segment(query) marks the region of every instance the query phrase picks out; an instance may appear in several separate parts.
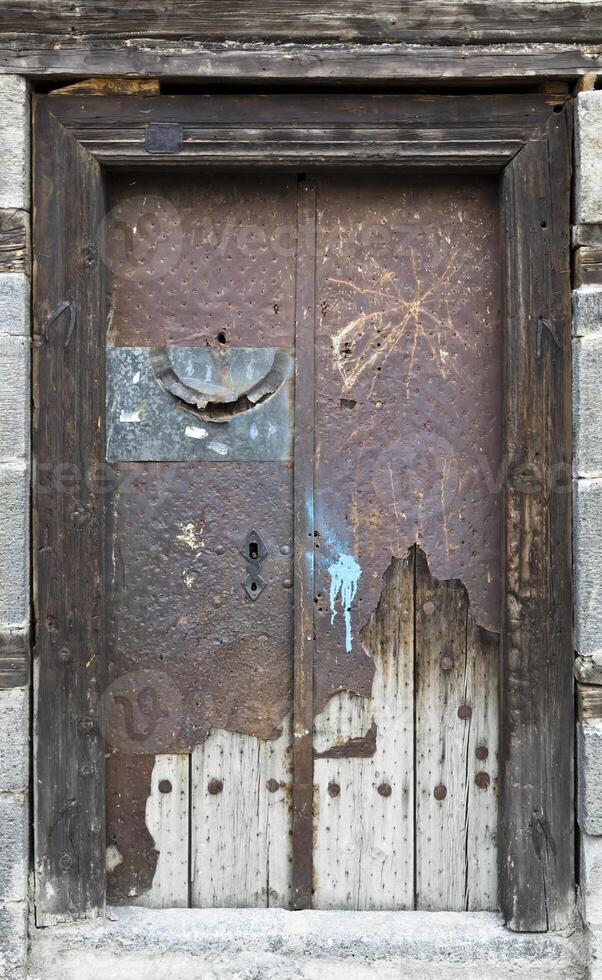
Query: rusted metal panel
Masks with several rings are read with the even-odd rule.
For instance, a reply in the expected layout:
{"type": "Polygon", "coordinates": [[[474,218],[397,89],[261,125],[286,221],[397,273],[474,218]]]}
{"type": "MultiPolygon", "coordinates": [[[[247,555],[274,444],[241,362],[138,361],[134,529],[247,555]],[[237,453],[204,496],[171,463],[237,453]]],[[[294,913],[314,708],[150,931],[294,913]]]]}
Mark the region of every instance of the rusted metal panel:
{"type": "Polygon", "coordinates": [[[212,345],[225,343],[237,346],[294,346],[294,261],[296,253],[296,175],[255,175],[247,171],[244,176],[207,174],[188,180],[166,174],[158,178],[156,174],[112,176],[110,190],[110,209],[104,226],[105,240],[104,258],[111,272],[111,339],[116,346],[212,345]]]}
{"type": "Polygon", "coordinates": [[[384,572],[393,555],[401,556],[416,542],[425,550],[434,574],[441,578],[461,578],[469,591],[473,618],[489,629],[499,629],[500,571],[501,378],[497,182],[492,178],[415,178],[391,176],[359,183],[355,177],[325,177],[320,180],[318,202],[318,299],[316,425],[316,712],[334,690],[346,689],[369,697],[374,667],[359,639],[360,629],[376,605],[384,572]]]}
{"type": "Polygon", "coordinates": [[[290,458],[292,447],[292,394],[293,357],[291,352],[280,348],[222,348],[176,348],[119,347],[107,349],[107,459],[148,461],[191,460],[281,460],[290,458]]]}
{"type": "Polygon", "coordinates": [[[291,467],[285,463],[226,463],[120,464],[113,519],[112,652],[110,668],[109,741],[115,748],[132,753],[187,752],[204,740],[212,726],[269,739],[276,736],[291,703],[293,590],[292,585],[292,554],[293,532],[291,467]],[[239,550],[251,528],[258,530],[269,552],[260,568],[267,587],[257,601],[252,603],[242,586],[248,567],[239,550]]]}

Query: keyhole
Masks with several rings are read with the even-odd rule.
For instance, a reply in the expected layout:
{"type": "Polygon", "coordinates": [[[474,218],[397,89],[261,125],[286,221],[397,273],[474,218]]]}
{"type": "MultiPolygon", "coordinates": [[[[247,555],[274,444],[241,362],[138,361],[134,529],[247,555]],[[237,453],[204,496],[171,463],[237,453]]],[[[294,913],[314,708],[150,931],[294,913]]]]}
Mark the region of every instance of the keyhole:
{"type": "Polygon", "coordinates": [[[249,555],[251,560],[256,560],[258,556],[258,548],[257,543],[251,542],[249,546],[249,555]]]}
{"type": "Polygon", "coordinates": [[[257,583],[253,581],[251,584],[251,591],[255,592],[257,589],[257,583]]]}

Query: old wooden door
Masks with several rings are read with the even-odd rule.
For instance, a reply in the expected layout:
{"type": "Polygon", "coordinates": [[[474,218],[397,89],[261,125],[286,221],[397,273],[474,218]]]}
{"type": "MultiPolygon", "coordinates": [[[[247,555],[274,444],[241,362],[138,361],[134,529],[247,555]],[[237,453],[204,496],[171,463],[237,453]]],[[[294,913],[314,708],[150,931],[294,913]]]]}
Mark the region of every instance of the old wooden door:
{"type": "Polygon", "coordinates": [[[151,905],[244,906],[312,904],[320,908],[496,908],[497,689],[500,579],[501,362],[497,179],[481,176],[463,177],[275,172],[111,177],[105,235],[110,291],[107,343],[106,457],[114,474],[108,553],[110,656],[107,786],[109,900],[151,905]]]}

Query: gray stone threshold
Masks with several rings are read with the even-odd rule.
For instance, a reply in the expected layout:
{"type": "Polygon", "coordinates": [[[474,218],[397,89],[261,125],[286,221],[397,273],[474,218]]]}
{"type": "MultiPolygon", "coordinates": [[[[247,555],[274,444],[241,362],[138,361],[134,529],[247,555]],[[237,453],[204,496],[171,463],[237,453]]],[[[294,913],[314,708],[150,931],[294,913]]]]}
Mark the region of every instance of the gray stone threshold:
{"type": "Polygon", "coordinates": [[[496,913],[408,912],[292,912],[276,909],[147,910],[139,908],[110,909],[106,921],[31,930],[30,980],[202,980],[376,980],[456,978],[486,980],[527,977],[531,980],[580,980],[587,978],[580,935],[519,934],[508,931],[496,913]]]}

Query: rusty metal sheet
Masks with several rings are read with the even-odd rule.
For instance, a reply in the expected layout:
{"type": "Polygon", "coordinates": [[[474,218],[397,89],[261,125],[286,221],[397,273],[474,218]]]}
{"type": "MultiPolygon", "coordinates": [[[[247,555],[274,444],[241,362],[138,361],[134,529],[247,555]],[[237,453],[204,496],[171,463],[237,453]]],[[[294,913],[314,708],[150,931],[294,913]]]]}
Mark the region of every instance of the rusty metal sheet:
{"type": "Polygon", "coordinates": [[[469,591],[473,618],[488,629],[499,630],[500,582],[501,352],[497,180],[486,177],[434,177],[381,176],[377,179],[326,176],[320,180],[318,200],[318,300],[316,424],[316,712],[332,692],[344,688],[369,697],[374,666],[358,637],[377,601],[391,556],[402,556],[415,542],[425,550],[434,576],[461,579],[469,591]]]}
{"type": "Polygon", "coordinates": [[[112,175],[109,184],[109,209],[104,225],[104,259],[111,276],[110,338],[116,346],[189,346],[226,343],[235,346],[294,346],[294,261],[296,253],[296,175],[271,173],[262,175],[247,172],[243,175],[198,174],[186,180],[175,174],[112,175]]]}
{"type": "Polygon", "coordinates": [[[106,454],[108,460],[131,460],[146,461],[193,460],[272,461],[290,458],[292,443],[293,354],[282,348],[222,348],[202,347],[108,347],[106,354],[107,378],[106,454]]]}
{"type": "Polygon", "coordinates": [[[185,752],[202,742],[212,727],[268,738],[276,737],[291,704],[293,594],[292,581],[293,516],[292,511],[292,469],[287,463],[160,464],[124,463],[118,467],[119,489],[115,492],[112,540],[112,645],[108,707],[108,737],[110,745],[123,753],[185,752]],[[249,569],[240,549],[251,528],[258,532],[268,551],[260,566],[266,586],[257,600],[252,602],[242,585],[249,569]]]}

